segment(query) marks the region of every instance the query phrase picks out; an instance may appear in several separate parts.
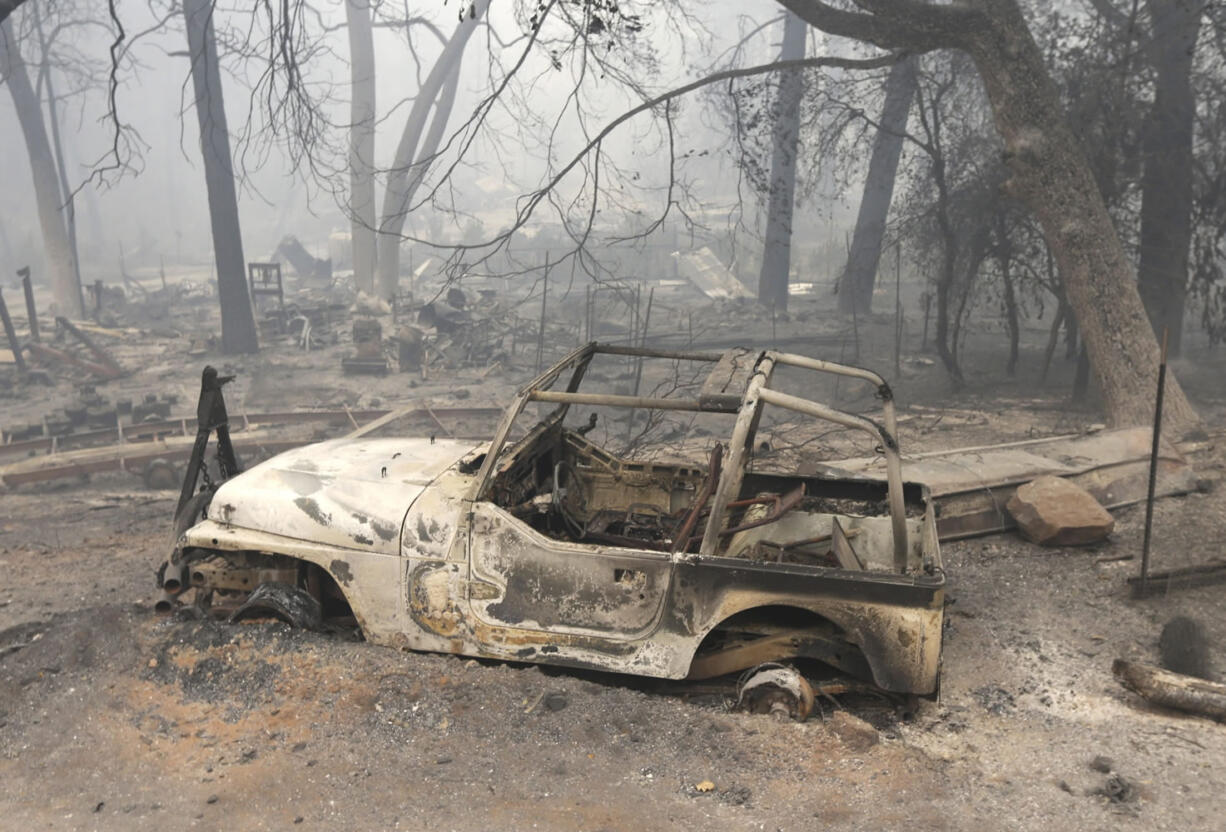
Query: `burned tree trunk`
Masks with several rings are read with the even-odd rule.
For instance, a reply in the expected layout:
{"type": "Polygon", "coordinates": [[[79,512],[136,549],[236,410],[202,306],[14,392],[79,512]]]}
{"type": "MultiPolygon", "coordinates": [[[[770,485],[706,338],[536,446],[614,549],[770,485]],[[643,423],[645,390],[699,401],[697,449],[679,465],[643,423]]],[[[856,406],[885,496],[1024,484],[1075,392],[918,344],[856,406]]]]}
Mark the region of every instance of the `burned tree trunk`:
{"type": "Polygon", "coordinates": [[[863,314],[870,311],[873,291],[909,113],[918,84],[918,59],[910,57],[894,65],[886,81],[884,104],[864,186],[846,269],[839,287],[839,307],[841,312],[863,314]]]}
{"type": "Polygon", "coordinates": [[[461,21],[419,90],[409,114],[388,176],[379,228],[377,264],[377,294],[391,302],[399,282],[401,235],[416,192],[422,183],[439,146],[456,96],[460,66],[467,43],[489,5],[489,0],[477,0],[461,21]],[[430,120],[430,131],[422,140],[427,120],[430,120]],[[435,111],[431,121],[430,110],[433,105],[435,111]]]}
{"type": "Polygon", "coordinates": [[[45,82],[47,93],[47,115],[51,133],[52,145],[61,188],[62,202],[65,225],[71,249],[74,277],[80,302],[84,305],[80,267],[80,258],[75,213],[75,197],[69,182],[62,146],[58,112],[59,104],[52,75],[47,41],[43,30],[40,7],[36,2],[30,8],[38,37],[43,66],[40,72],[40,84],[45,82]]]}
{"type": "MultiPolygon", "coordinates": [[[[778,310],[786,310],[788,305],[791,243],[800,119],[800,106],[804,90],[804,76],[798,69],[781,73],[774,115],[772,160],[768,197],[768,214],[758,294],[760,303],[778,310]]],[[[779,60],[794,60],[804,58],[808,27],[800,18],[789,12],[785,14],[784,34],[779,60]]]]}
{"type": "Polygon", "coordinates": [[[376,97],[373,33],[369,0],[345,0],[350,54],[351,93],[350,110],[350,191],[349,206],[354,277],[357,289],[370,293],[374,292],[376,253],[375,230],[377,226],[374,169],[376,97]]]}
{"type": "Polygon", "coordinates": [[[1142,133],[1143,160],[1140,238],[1139,289],[1156,335],[1168,330],[1171,355],[1180,354],[1193,219],[1193,144],[1196,98],[1192,86],[1193,59],[1204,3],[1200,0],[1148,0],[1151,21],[1150,61],[1155,71],[1155,98],[1142,133]]]}
{"type": "MultiPolygon", "coordinates": [[[[972,57],[984,84],[1011,176],[1005,188],[1037,217],[1059,268],[1069,304],[1077,318],[1102,391],[1108,419],[1113,425],[1138,425],[1151,423],[1160,352],[1135,283],[1135,274],[1115,230],[1085,156],[1064,117],[1059,96],[1016,0],[975,0],[941,5],[890,0],[856,3],[864,12],[852,12],[815,0],[779,0],[803,18],[832,34],[856,38],[887,48],[924,51],[948,48],[963,50],[972,57]]],[[[1169,379],[1167,389],[1166,423],[1178,434],[1201,424],[1177,381],[1169,379]]]]}
{"type": "Polygon", "coordinates": [[[1002,302],[1006,326],[1010,344],[1010,350],[1005,373],[1011,378],[1015,376],[1019,358],[1020,332],[1019,308],[1012,270],[1012,244],[1004,215],[998,211],[996,219],[996,230],[995,253],[1002,280],[1002,302]]]}
{"type": "MultiPolygon", "coordinates": [[[[1014,0],[983,0],[978,5],[986,12],[988,25],[967,39],[966,48],[977,65],[991,104],[997,128],[1005,144],[1006,163],[1012,175],[1005,188],[1038,218],[1057,263],[1068,301],[1073,310],[1102,391],[1109,421],[1117,426],[1150,424],[1160,353],[1134,280],[1134,274],[1079,144],[1064,119],[1058,96],[1044,65],[1042,56],[1014,0]]],[[[1166,422],[1179,433],[1198,424],[1200,420],[1176,381],[1168,379],[1166,422]]]]}
{"type": "Polygon", "coordinates": [[[0,28],[0,74],[9,90],[23,135],[30,164],[49,280],[57,303],[66,317],[81,317],[83,312],[71,245],[61,211],[60,184],[39,101],[30,82],[29,76],[11,25],[6,21],[0,28]]]}
{"type": "Polygon", "coordinates": [[[211,226],[217,270],[222,329],[222,350],[227,353],[250,353],[258,350],[258,340],[245,270],[235,185],[227,124],[224,109],[216,43],[212,19],[214,5],[208,0],[183,0],[196,110],[201,137],[201,148],[207,188],[211,226]]]}

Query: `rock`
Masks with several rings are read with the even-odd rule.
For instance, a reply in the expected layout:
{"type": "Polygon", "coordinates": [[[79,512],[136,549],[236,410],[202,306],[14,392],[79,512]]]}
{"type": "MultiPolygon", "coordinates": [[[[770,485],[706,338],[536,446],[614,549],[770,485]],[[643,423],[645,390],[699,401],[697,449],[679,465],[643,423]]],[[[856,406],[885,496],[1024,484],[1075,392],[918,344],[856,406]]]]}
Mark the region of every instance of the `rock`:
{"type": "Polygon", "coordinates": [[[1052,476],[1042,476],[1018,488],[1006,507],[1025,537],[1035,543],[1052,546],[1081,545],[1097,542],[1107,537],[1114,529],[1114,519],[1089,492],[1068,480],[1052,476]]]}
{"type": "Polygon", "coordinates": [[[556,712],[566,708],[568,704],[568,699],[563,693],[551,693],[544,696],[543,704],[547,710],[556,712]]]}
{"type": "Polygon", "coordinates": [[[1103,755],[1097,755],[1091,761],[1089,765],[1092,770],[1102,773],[1107,774],[1111,773],[1114,767],[1114,763],[1112,759],[1103,755]]]}
{"type": "Polygon", "coordinates": [[[845,711],[836,711],[831,718],[827,726],[849,751],[856,752],[866,751],[880,742],[880,737],[876,729],[866,721],[845,711]]]}

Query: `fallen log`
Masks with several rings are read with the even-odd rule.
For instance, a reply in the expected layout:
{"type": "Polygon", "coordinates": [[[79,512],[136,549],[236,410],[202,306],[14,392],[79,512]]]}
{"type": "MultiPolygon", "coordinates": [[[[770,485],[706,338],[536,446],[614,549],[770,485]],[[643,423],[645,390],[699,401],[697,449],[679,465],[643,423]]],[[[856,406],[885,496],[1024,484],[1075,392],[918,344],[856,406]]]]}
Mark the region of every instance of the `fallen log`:
{"type": "Polygon", "coordinates": [[[1201,715],[1220,721],[1226,721],[1226,685],[1165,670],[1159,667],[1117,659],[1112,664],[1112,672],[1124,687],[1136,693],[1153,704],[1201,715]]]}

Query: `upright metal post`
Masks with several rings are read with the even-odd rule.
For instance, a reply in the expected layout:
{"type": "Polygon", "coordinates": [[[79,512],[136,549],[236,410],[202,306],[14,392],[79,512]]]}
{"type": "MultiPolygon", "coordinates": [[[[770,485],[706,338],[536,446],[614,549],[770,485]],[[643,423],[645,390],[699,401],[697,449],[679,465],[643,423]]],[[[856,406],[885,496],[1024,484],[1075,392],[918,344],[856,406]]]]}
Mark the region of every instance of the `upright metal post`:
{"type": "Polygon", "coordinates": [[[1141,561],[1140,594],[1144,598],[1147,588],[1153,513],[1162,417],[1167,357],[1168,329],[1164,328],[1158,379],[1150,461],[1142,555],[1141,561]]]}
{"type": "MultiPolygon", "coordinates": [[[[654,286],[650,288],[642,329],[639,335],[637,345],[640,349],[644,349],[649,325],[654,295],[654,286]]],[[[633,388],[633,396],[637,397],[640,390],[643,362],[643,357],[639,356],[636,361],[635,370],[635,378],[633,388]]],[[[627,423],[627,439],[631,436],[634,423],[635,408],[630,408],[627,423]]]]}
{"type": "Polygon", "coordinates": [[[544,341],[545,334],[548,282],[550,266],[550,257],[549,252],[546,253],[544,274],[542,286],[542,294],[541,309],[536,360],[536,371],[539,375],[542,369],[544,341]]]}
{"type": "Polygon", "coordinates": [[[18,370],[21,375],[25,374],[27,369],[17,337],[3,296],[2,289],[0,289],[0,318],[18,370]]]}
{"type": "Polygon", "coordinates": [[[17,273],[22,279],[22,284],[27,311],[29,331],[32,341],[37,342],[41,341],[36,306],[34,300],[29,266],[20,268],[17,273]]]}
{"type": "Polygon", "coordinates": [[[896,254],[896,297],[894,355],[895,375],[896,379],[901,377],[901,355],[902,313],[900,289],[901,285],[901,242],[897,240],[895,244],[896,254]]]}

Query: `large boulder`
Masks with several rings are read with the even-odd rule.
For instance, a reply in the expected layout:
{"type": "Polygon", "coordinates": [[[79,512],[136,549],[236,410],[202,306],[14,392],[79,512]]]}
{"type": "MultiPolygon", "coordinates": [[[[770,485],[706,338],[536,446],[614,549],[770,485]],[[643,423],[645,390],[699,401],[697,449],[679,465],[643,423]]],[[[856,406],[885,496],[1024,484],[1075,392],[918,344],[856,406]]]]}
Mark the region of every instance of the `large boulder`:
{"type": "Polygon", "coordinates": [[[1048,546],[1081,545],[1097,542],[1107,537],[1114,529],[1114,519],[1089,492],[1069,480],[1053,476],[1042,476],[1018,488],[1006,507],[1024,536],[1033,542],[1048,546]]]}

